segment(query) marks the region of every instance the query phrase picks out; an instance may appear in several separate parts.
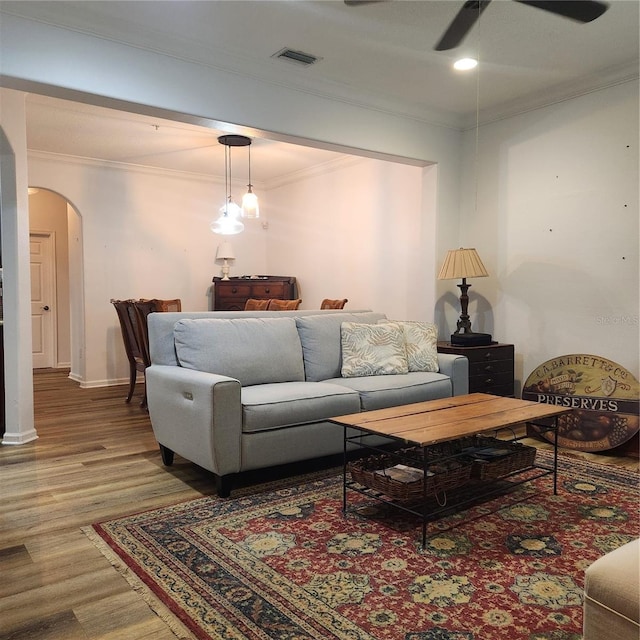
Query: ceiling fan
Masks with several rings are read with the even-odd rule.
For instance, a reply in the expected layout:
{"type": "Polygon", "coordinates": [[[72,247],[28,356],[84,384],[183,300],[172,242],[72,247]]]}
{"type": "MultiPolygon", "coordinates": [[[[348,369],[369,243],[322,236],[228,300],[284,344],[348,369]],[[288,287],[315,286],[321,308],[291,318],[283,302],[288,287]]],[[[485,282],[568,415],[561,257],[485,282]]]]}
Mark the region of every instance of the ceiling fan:
{"type": "MultiPolygon", "coordinates": [[[[518,2],[531,6],[583,23],[591,22],[603,14],[610,7],[607,3],[596,0],[514,0],[518,2]]],[[[486,8],[492,0],[467,0],[457,14],[439,41],[433,49],[439,51],[450,50],[460,45],[486,8]]],[[[383,2],[388,0],[343,0],[347,6],[356,6],[379,2],[383,2]]]]}

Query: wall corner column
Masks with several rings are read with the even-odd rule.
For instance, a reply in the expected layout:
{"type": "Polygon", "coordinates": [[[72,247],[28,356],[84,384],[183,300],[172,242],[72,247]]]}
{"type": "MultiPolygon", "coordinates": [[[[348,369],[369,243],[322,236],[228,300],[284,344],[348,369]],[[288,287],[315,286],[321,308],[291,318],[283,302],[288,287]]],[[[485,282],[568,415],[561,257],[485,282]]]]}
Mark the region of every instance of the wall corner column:
{"type": "Polygon", "coordinates": [[[24,444],[37,438],[34,421],[31,319],[30,264],[26,122],[25,93],[0,89],[0,214],[3,273],[3,309],[5,388],[5,432],[1,444],[24,444]]]}

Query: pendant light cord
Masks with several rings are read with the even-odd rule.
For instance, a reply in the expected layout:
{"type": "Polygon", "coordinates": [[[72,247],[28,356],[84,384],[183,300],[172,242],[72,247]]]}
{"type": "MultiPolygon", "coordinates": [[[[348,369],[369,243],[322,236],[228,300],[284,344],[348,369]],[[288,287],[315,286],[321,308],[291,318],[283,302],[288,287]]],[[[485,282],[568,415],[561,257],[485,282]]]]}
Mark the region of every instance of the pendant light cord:
{"type": "Polygon", "coordinates": [[[228,178],[229,170],[228,172],[229,164],[228,151],[228,146],[225,145],[225,215],[228,215],[228,207],[230,191],[229,186],[228,178]]]}
{"type": "Polygon", "coordinates": [[[229,183],[228,200],[230,204],[232,197],[232,165],[231,146],[227,146],[228,155],[229,177],[228,179],[229,183]]]}

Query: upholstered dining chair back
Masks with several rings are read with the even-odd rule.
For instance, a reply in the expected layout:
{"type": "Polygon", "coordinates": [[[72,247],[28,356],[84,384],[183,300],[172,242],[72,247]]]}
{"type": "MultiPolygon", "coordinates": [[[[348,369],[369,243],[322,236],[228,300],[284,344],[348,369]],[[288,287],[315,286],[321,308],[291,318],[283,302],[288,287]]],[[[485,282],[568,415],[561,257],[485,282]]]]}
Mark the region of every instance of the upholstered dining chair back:
{"type": "Polygon", "coordinates": [[[269,305],[270,299],[254,299],[250,298],[246,300],[244,310],[267,310],[269,305]]]}
{"type": "Polygon", "coordinates": [[[182,312],[181,299],[170,299],[166,300],[160,299],[152,299],[151,302],[155,303],[155,312],[182,312]]]}
{"type": "Polygon", "coordinates": [[[299,307],[302,301],[301,299],[289,300],[274,299],[270,299],[268,307],[268,311],[278,311],[297,310],[299,307]]]}
{"type": "Polygon", "coordinates": [[[324,299],[321,304],[321,309],[343,309],[345,305],[348,301],[348,299],[324,299]]]}

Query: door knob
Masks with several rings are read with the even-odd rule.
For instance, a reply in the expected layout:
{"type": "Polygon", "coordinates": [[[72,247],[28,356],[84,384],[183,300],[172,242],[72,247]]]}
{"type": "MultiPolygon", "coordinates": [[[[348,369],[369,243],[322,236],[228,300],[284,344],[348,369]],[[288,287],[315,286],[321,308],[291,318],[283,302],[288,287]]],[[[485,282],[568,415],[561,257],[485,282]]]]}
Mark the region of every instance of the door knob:
{"type": "Polygon", "coordinates": [[[48,305],[44,305],[46,306],[43,306],[43,310],[45,311],[49,311],[50,309],[48,305]]]}

